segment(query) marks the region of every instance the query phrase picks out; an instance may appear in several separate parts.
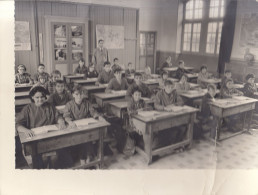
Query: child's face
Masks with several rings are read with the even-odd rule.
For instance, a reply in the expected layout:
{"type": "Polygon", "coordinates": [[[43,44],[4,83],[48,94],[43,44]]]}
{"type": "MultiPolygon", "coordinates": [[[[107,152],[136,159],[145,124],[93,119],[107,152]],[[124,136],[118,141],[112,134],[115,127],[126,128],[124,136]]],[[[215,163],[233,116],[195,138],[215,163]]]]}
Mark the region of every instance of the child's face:
{"type": "Polygon", "coordinates": [[[230,82],[227,82],[226,86],[228,89],[232,89],[233,87],[233,82],[229,81],[230,82]]]}
{"type": "Polygon", "coordinates": [[[212,88],[210,87],[208,91],[208,93],[212,96],[210,97],[214,97],[216,93],[216,91],[212,88]]]}
{"type": "Polygon", "coordinates": [[[133,68],[132,64],[128,64],[128,68],[130,69],[134,69],[133,68]]]}
{"type": "Polygon", "coordinates": [[[105,65],[104,69],[106,72],[110,72],[111,71],[111,67],[110,64],[106,64],[108,65],[105,65]]]}
{"type": "Polygon", "coordinates": [[[142,77],[140,76],[136,76],[135,75],[134,80],[137,85],[140,85],[142,80],[142,77]]]}
{"type": "Polygon", "coordinates": [[[133,97],[134,101],[138,102],[141,98],[141,92],[137,91],[136,90],[133,94],[133,97]]]}
{"type": "Polygon", "coordinates": [[[208,71],[206,70],[208,69],[204,68],[200,71],[204,74],[208,71]]]}
{"type": "Polygon", "coordinates": [[[117,79],[121,79],[122,73],[119,71],[114,74],[114,75],[116,78],[117,79]]]}
{"type": "Polygon", "coordinates": [[[93,72],[94,70],[94,66],[90,66],[89,69],[90,72],[93,72]]]}
{"type": "Polygon", "coordinates": [[[164,88],[166,93],[169,94],[173,91],[174,87],[174,84],[170,85],[166,85],[164,88]]]}
{"type": "Polygon", "coordinates": [[[81,59],[79,62],[79,66],[81,67],[85,64],[84,63],[81,59]]]}
{"type": "Polygon", "coordinates": [[[145,70],[146,75],[147,74],[151,74],[149,67],[146,67],[145,70]]]}
{"type": "Polygon", "coordinates": [[[184,83],[185,81],[186,83],[186,77],[184,76],[182,76],[180,81],[184,83]]]}
{"type": "Polygon", "coordinates": [[[39,78],[39,82],[42,84],[45,84],[46,80],[44,77],[43,78],[39,78]]]}
{"type": "Polygon", "coordinates": [[[232,75],[231,72],[228,72],[225,74],[226,78],[229,78],[227,79],[231,78],[232,75]]]}
{"type": "Polygon", "coordinates": [[[104,44],[104,42],[102,41],[99,42],[99,47],[102,48],[104,44]]]}
{"type": "Polygon", "coordinates": [[[39,65],[38,70],[39,73],[43,73],[44,71],[45,66],[44,68],[44,66],[40,66],[39,65]]]}
{"type": "Polygon", "coordinates": [[[26,70],[22,67],[21,66],[18,70],[19,75],[20,74],[23,74],[25,71],[26,70]]]}
{"type": "Polygon", "coordinates": [[[116,65],[118,65],[118,60],[115,60],[114,63],[116,65]]]}
{"type": "Polygon", "coordinates": [[[253,84],[255,80],[255,78],[249,78],[247,82],[251,84],[253,84]]]}
{"type": "Polygon", "coordinates": [[[162,76],[163,80],[164,80],[168,78],[168,74],[163,74],[163,78],[162,76]]]}
{"type": "Polygon", "coordinates": [[[73,96],[75,100],[75,101],[77,104],[81,104],[82,101],[84,97],[84,95],[82,91],[74,91],[73,96]]]}
{"type": "Polygon", "coordinates": [[[56,82],[56,80],[60,80],[61,78],[62,77],[58,74],[53,74],[52,78],[53,82],[56,82]]]}
{"type": "Polygon", "coordinates": [[[180,69],[181,68],[184,68],[184,62],[183,62],[179,64],[180,69]]]}
{"type": "Polygon", "coordinates": [[[37,92],[33,95],[35,96],[32,96],[32,98],[34,101],[36,106],[40,106],[44,103],[46,99],[41,92],[37,92]]]}
{"type": "Polygon", "coordinates": [[[64,84],[62,83],[56,83],[56,88],[55,86],[56,91],[58,94],[62,94],[64,90],[64,84]]]}

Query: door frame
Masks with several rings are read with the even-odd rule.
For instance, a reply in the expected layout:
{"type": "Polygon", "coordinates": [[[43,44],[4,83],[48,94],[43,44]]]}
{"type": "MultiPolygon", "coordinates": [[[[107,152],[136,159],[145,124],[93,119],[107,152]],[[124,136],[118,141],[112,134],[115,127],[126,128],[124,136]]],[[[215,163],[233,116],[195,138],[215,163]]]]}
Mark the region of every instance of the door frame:
{"type": "MultiPolygon", "coordinates": [[[[155,75],[156,71],[156,59],[157,45],[157,31],[140,31],[139,34],[139,53],[140,51],[140,34],[143,33],[154,33],[155,37],[154,46],[154,63],[153,61],[154,64],[154,68],[153,66],[154,72],[153,72],[155,75]]],[[[140,66],[140,52],[139,54],[139,68],[140,66]]]]}
{"type": "Polygon", "coordinates": [[[85,25],[85,35],[84,40],[85,50],[84,48],[85,63],[88,64],[89,62],[89,38],[89,19],[87,18],[70,17],[54,16],[46,16],[44,17],[45,21],[45,39],[44,43],[46,43],[44,49],[46,57],[45,65],[48,72],[52,72],[54,70],[53,63],[53,57],[52,59],[53,49],[51,39],[51,23],[59,22],[62,23],[84,23],[85,25]]]}

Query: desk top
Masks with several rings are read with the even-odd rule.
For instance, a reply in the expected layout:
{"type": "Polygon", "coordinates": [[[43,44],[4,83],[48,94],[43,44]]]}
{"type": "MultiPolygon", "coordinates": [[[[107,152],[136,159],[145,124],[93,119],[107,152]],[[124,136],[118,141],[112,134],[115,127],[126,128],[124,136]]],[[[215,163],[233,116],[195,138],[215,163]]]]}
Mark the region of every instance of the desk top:
{"type": "Polygon", "coordinates": [[[141,113],[146,113],[146,117],[145,115],[143,118],[143,116],[138,114],[132,117],[134,118],[144,122],[152,122],[168,118],[173,118],[177,116],[184,115],[196,112],[200,111],[199,110],[195,108],[188,106],[174,106],[178,108],[176,112],[157,111],[144,111],[141,113]],[[147,113],[148,113],[150,114],[147,115],[147,113]],[[153,114],[154,113],[156,114],[153,114]]]}
{"type": "Polygon", "coordinates": [[[235,97],[223,99],[215,99],[215,101],[210,103],[210,105],[215,106],[221,108],[230,108],[246,104],[258,102],[258,100],[251,98],[250,98],[243,96],[235,96],[235,97]]]}
{"type": "Polygon", "coordinates": [[[205,81],[204,82],[213,84],[217,84],[221,82],[221,79],[213,78],[215,79],[208,79],[205,81]]]}
{"type": "Polygon", "coordinates": [[[150,84],[159,84],[159,80],[157,79],[149,79],[141,82],[145,84],[147,85],[150,84]]]}
{"type": "MultiPolygon", "coordinates": [[[[120,100],[122,101],[112,102],[109,103],[109,104],[115,107],[120,109],[124,109],[128,107],[127,106],[128,101],[124,100],[120,100]]],[[[146,104],[154,103],[154,101],[149,98],[140,98],[144,100],[146,104]]]]}
{"type": "Polygon", "coordinates": [[[82,88],[88,91],[93,90],[100,89],[104,89],[108,86],[102,85],[90,85],[88,86],[83,86],[82,88]]]}
{"type": "Polygon", "coordinates": [[[24,97],[29,96],[29,91],[24,91],[20,92],[15,92],[15,97],[24,97]]]}
{"type": "MultiPolygon", "coordinates": [[[[207,93],[207,89],[201,89],[199,90],[189,90],[185,92],[183,92],[180,94],[179,95],[184,97],[192,99],[193,98],[198,98],[202,97],[207,93]]],[[[221,92],[217,89],[216,92],[217,94],[221,92]]]]}
{"type": "Polygon", "coordinates": [[[63,77],[72,79],[73,78],[83,78],[84,76],[84,74],[81,74],[77,75],[64,75],[63,77]]]}
{"type": "Polygon", "coordinates": [[[168,77],[167,80],[170,80],[174,82],[179,82],[179,79],[168,77]]]}
{"type": "MultiPolygon", "coordinates": [[[[175,71],[179,68],[177,67],[167,67],[165,68],[164,69],[164,70],[169,71],[175,71]]],[[[194,68],[195,67],[191,67],[185,66],[184,69],[187,70],[193,70],[194,68]]]]}
{"type": "Polygon", "coordinates": [[[87,83],[93,83],[97,81],[97,78],[90,78],[86,79],[81,79],[75,80],[72,82],[80,84],[87,83]]]}
{"type": "Polygon", "coordinates": [[[239,89],[244,87],[244,84],[233,84],[234,88],[235,88],[239,89]]]}
{"type": "Polygon", "coordinates": [[[102,92],[104,93],[94,93],[93,95],[98,98],[102,99],[106,99],[118,97],[125,97],[126,93],[126,90],[122,90],[124,91],[119,91],[116,93],[117,92],[108,93],[102,92]]]}
{"type": "Polygon", "coordinates": [[[23,99],[19,99],[15,100],[15,106],[27,105],[27,104],[31,103],[31,102],[30,98],[25,98],[23,99]]]}
{"type": "Polygon", "coordinates": [[[135,72],[142,73],[146,72],[143,70],[135,70],[135,72]]]}
{"type": "Polygon", "coordinates": [[[20,88],[31,88],[33,86],[29,84],[18,84],[14,86],[16,87],[15,88],[19,89],[20,88]]]}
{"type": "Polygon", "coordinates": [[[90,131],[96,129],[109,126],[110,125],[108,122],[104,121],[97,121],[99,122],[95,123],[83,126],[84,127],[76,127],[71,129],[69,128],[63,130],[59,130],[53,131],[46,133],[35,135],[35,136],[31,138],[27,138],[24,133],[19,133],[19,136],[22,144],[25,143],[33,142],[34,141],[38,141],[44,139],[56,137],[65,135],[70,134],[86,131],[90,131]]]}
{"type": "Polygon", "coordinates": [[[189,73],[185,75],[188,77],[186,78],[198,78],[198,73],[192,73],[194,74],[189,73]]]}

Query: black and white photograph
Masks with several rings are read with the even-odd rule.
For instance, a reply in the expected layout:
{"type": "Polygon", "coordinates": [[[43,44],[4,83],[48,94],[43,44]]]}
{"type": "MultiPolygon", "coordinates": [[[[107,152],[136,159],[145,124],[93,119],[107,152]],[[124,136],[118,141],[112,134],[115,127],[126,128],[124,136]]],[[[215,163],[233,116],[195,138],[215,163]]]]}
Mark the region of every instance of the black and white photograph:
{"type": "MultiPolygon", "coordinates": [[[[66,171],[76,170],[103,173],[107,171],[173,171],[196,170],[201,172],[206,170],[219,171],[253,170],[258,169],[258,13],[258,0],[112,0],[108,1],[94,0],[14,0],[14,64],[9,64],[15,68],[14,79],[14,105],[14,128],[8,130],[14,132],[15,148],[14,169],[24,172],[31,171],[66,171]]],[[[213,180],[206,179],[206,187],[199,193],[195,190],[193,194],[219,194],[218,183],[212,188],[208,187],[213,180]]],[[[162,194],[181,194],[161,190],[162,194]]],[[[205,177],[215,178],[210,171],[205,177]]],[[[242,193],[242,189],[233,194],[242,193]]]]}

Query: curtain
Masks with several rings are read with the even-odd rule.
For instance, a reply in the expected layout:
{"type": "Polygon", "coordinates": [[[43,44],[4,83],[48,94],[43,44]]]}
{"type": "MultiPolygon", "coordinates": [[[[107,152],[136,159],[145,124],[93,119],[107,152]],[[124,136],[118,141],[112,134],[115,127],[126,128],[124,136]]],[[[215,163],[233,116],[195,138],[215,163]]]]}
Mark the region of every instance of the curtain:
{"type": "Polygon", "coordinates": [[[225,64],[226,62],[227,64],[230,60],[233,43],[234,37],[235,26],[237,7],[237,0],[228,0],[227,6],[226,8],[225,17],[224,17],[222,30],[220,47],[219,54],[218,66],[218,70],[217,70],[220,75],[224,74],[225,64]]]}

